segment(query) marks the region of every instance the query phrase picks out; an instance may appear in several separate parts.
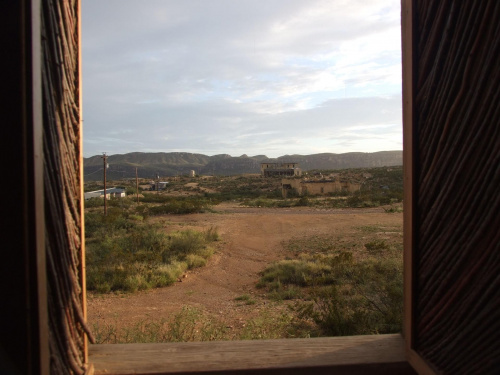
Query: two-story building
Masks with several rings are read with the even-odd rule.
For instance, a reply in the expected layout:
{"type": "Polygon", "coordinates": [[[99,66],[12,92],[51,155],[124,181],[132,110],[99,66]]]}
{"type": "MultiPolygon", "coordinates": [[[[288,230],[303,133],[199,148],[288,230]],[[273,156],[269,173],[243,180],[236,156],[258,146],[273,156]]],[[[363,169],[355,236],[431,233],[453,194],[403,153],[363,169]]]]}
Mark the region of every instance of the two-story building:
{"type": "Polygon", "coordinates": [[[261,165],[261,176],[265,177],[282,176],[301,176],[301,170],[299,167],[299,163],[293,162],[262,162],[261,165]]]}

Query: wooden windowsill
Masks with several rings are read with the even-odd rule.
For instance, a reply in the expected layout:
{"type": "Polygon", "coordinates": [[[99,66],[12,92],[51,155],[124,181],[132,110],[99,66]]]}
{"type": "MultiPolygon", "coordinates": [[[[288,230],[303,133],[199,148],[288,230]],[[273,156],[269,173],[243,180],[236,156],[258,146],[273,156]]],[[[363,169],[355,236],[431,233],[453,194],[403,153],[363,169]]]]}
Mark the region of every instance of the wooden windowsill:
{"type": "Polygon", "coordinates": [[[187,343],[137,344],[113,344],[91,345],[89,351],[89,362],[93,366],[95,374],[213,374],[228,373],[248,374],[252,373],[285,374],[316,374],[331,373],[335,370],[334,374],[416,374],[405,360],[403,337],[399,335],[371,335],[363,336],[299,339],[203,342],[187,343]]]}

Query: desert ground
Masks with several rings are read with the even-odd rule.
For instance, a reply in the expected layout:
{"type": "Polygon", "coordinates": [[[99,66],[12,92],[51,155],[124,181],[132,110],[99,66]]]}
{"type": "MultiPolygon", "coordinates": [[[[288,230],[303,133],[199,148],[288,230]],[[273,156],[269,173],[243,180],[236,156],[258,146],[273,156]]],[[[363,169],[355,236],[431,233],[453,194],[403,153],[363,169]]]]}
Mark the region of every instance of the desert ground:
{"type": "Polygon", "coordinates": [[[259,272],[272,262],[285,258],[289,255],[283,244],[291,239],[326,235],[348,244],[354,240],[360,241],[360,227],[372,226],[402,229],[402,213],[386,213],[382,207],[361,209],[317,209],[310,207],[276,208],[244,208],[235,203],[225,202],[215,207],[214,211],[209,213],[182,215],[167,215],[155,218],[167,231],[190,229],[203,230],[215,227],[220,235],[215,253],[209,260],[206,266],[188,272],[172,286],[129,294],[88,294],[88,319],[90,326],[97,325],[114,324],[118,329],[136,324],[142,321],[160,321],[178,312],[185,306],[195,307],[223,322],[227,328],[236,331],[243,327],[247,319],[257,316],[264,309],[286,309],[286,303],[276,303],[266,298],[264,290],[256,288],[256,284],[259,279],[259,272]],[[250,306],[234,299],[243,295],[249,295],[256,301],[250,306]]]}

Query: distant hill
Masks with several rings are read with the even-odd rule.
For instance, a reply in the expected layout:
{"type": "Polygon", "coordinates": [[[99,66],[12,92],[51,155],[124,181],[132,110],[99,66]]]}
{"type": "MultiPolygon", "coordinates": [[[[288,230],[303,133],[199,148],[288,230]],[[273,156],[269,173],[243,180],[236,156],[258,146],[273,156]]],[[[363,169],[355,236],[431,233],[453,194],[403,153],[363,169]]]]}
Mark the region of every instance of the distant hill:
{"type": "MultiPolygon", "coordinates": [[[[384,151],[371,153],[354,152],[340,154],[326,153],[307,155],[286,155],[275,158],[269,158],[264,155],[251,156],[243,155],[235,157],[225,154],[211,156],[182,152],[160,153],[143,153],[139,152],[111,155],[107,158],[109,166],[107,173],[108,179],[134,178],[137,166],[139,178],[153,178],[158,174],[162,177],[174,176],[188,174],[191,169],[200,175],[234,175],[246,173],[260,173],[260,163],[265,161],[272,162],[295,162],[300,164],[300,168],[304,171],[316,169],[334,169],[361,168],[402,165],[402,151],[384,151]]],[[[102,179],[103,161],[101,155],[84,158],[84,177],[86,181],[98,180],[102,179]]]]}

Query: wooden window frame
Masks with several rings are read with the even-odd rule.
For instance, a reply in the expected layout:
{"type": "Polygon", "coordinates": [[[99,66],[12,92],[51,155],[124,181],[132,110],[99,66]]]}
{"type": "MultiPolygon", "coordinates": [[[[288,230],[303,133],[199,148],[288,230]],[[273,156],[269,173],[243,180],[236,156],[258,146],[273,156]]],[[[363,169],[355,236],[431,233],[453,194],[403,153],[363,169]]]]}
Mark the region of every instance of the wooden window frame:
{"type": "Polygon", "coordinates": [[[430,374],[434,373],[413,349],[411,338],[412,326],[412,309],[413,269],[412,265],[413,235],[413,191],[414,178],[413,157],[413,82],[414,78],[413,65],[413,0],[401,0],[401,22],[403,73],[403,154],[405,199],[404,204],[404,339],[399,335],[362,336],[315,339],[307,339],[269,340],[246,342],[215,343],[92,345],[90,349],[90,361],[95,363],[99,373],[127,373],[126,368],[130,366],[130,372],[147,373],[182,373],[211,372],[240,373],[248,371],[259,373],[289,373],[306,374],[312,371],[329,373],[333,371],[346,374],[357,373],[413,373],[410,363],[419,373],[430,374]],[[166,352],[175,353],[178,362],[167,356],[161,355],[166,352]],[[182,350],[194,355],[189,361],[183,357],[182,350]],[[211,364],[203,366],[205,360],[211,364]],[[391,352],[393,356],[385,356],[391,352]]]}
{"type": "MultiPolygon", "coordinates": [[[[414,156],[413,99],[414,95],[413,12],[416,0],[401,0],[403,79],[403,113],[404,213],[404,340],[398,335],[340,337],[302,340],[298,339],[265,341],[168,344],[142,344],[99,346],[91,346],[88,362],[98,364],[94,369],[96,373],[103,372],[102,359],[108,364],[119,364],[126,360],[134,361],[136,367],[127,369],[105,368],[107,374],[132,373],[227,373],[270,373],[305,374],[314,371],[318,373],[400,373],[413,373],[410,364],[420,373],[434,373],[431,368],[415,351],[412,340],[413,324],[412,294],[414,289],[413,245],[414,241],[414,156]],[[197,352],[197,360],[184,360],[183,365],[175,366],[174,354],[179,358],[192,352],[197,352]],[[263,364],[263,357],[269,362],[263,364]]],[[[26,342],[16,341],[13,351],[20,352],[12,361],[22,363],[17,357],[26,359],[25,373],[49,374],[49,368],[47,300],[45,265],[45,226],[43,200],[43,177],[41,87],[40,60],[40,0],[18,0],[18,6],[14,11],[19,18],[13,17],[16,28],[5,24],[1,26],[5,39],[14,37],[22,47],[21,52],[12,58],[22,67],[17,71],[12,63],[11,68],[17,72],[17,82],[20,87],[19,94],[13,100],[18,107],[12,109],[12,122],[22,129],[17,137],[23,144],[22,150],[7,147],[5,152],[14,152],[22,158],[22,171],[16,176],[21,176],[23,188],[18,197],[24,209],[23,213],[16,216],[17,223],[25,228],[26,236],[23,243],[23,268],[20,279],[24,278],[28,281],[17,289],[25,296],[26,315],[20,316],[15,322],[19,327],[28,326],[26,342]]],[[[85,301],[85,282],[84,277],[82,281],[83,291],[82,297],[85,301]]],[[[80,95],[78,99],[81,109],[81,74],[80,70],[80,95]]],[[[7,94],[12,87],[7,86],[1,89],[7,94]]],[[[83,172],[83,160],[80,160],[80,177],[83,172]]],[[[81,270],[85,269],[83,254],[81,270]]],[[[83,199],[83,185],[79,191],[83,199]]],[[[80,150],[82,146],[82,138],[80,133],[80,150]]],[[[10,272],[13,276],[17,269],[10,272]]]]}

